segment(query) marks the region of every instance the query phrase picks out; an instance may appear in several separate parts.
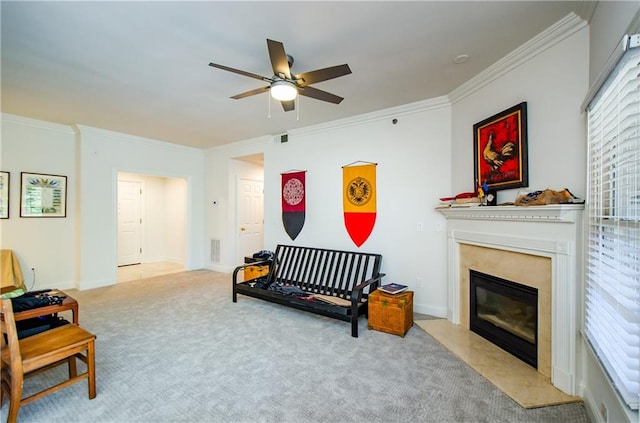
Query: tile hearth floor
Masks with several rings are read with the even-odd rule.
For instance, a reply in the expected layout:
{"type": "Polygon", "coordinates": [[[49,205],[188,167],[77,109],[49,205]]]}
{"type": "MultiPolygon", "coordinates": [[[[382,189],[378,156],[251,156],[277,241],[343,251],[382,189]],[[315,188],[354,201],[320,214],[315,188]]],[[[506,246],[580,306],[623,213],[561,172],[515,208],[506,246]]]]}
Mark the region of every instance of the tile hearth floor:
{"type": "Polygon", "coordinates": [[[415,324],[422,328],[430,335],[524,408],[532,408],[578,402],[582,401],[581,398],[568,395],[553,386],[548,378],[520,360],[476,334],[459,325],[455,325],[444,319],[416,320],[415,324]]]}

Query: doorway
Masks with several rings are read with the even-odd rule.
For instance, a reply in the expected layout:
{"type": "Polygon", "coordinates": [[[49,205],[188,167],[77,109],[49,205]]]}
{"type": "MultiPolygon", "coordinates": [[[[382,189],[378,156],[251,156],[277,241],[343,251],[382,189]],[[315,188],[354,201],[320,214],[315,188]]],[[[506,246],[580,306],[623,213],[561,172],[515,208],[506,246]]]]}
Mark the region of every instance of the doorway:
{"type": "Polygon", "coordinates": [[[117,244],[117,282],[130,281],[182,271],[186,262],[187,240],[187,181],[183,178],[178,178],[120,172],[117,176],[118,180],[117,203],[118,207],[117,244]]]}
{"type": "Polygon", "coordinates": [[[141,243],[141,231],[142,219],[141,214],[142,192],[142,183],[138,181],[118,180],[117,223],[118,232],[117,241],[117,267],[140,264],[142,248],[141,243]]]}
{"type": "Polygon", "coordinates": [[[250,257],[255,253],[263,249],[264,218],[263,207],[264,198],[263,189],[263,182],[254,180],[244,179],[240,179],[237,192],[238,204],[239,242],[239,247],[241,258],[250,257]]]}
{"type": "Polygon", "coordinates": [[[236,157],[229,170],[235,175],[236,185],[236,225],[235,232],[237,245],[236,254],[236,261],[239,265],[244,262],[244,257],[250,257],[257,252],[264,249],[264,169],[263,154],[259,153],[250,156],[236,157]]]}

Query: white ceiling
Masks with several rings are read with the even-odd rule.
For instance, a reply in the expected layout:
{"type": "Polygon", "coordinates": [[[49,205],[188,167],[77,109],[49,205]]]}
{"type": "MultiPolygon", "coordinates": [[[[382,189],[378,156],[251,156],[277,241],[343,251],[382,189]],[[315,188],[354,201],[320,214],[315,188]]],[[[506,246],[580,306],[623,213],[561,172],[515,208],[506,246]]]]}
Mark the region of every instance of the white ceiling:
{"type": "Polygon", "coordinates": [[[480,1],[272,2],[268,1],[252,2],[15,2],[1,1],[1,111],[62,124],[81,124],[175,143],[204,148],[298,128],[445,95],[571,12],[584,16],[594,3],[579,1],[480,1]],[[260,81],[207,66],[210,61],[269,77],[272,73],[265,39],[281,41],[295,60],[293,74],[348,63],[353,74],[312,85],[345,98],[339,105],[301,97],[298,118],[296,111],[285,113],[277,102],[271,102],[270,119],[268,93],[237,100],[228,97],[265,85],[260,81]],[[454,57],[463,54],[471,56],[466,64],[453,64],[454,57]]]}

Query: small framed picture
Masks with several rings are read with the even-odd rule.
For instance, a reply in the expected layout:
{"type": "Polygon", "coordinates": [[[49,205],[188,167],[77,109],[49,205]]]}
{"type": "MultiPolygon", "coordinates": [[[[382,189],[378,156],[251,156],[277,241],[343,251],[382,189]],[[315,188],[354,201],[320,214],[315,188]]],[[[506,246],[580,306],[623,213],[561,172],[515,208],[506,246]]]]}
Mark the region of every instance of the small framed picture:
{"type": "Polygon", "coordinates": [[[10,178],[10,173],[8,172],[0,171],[0,219],[9,219],[9,204],[10,178]]]}
{"type": "Polygon", "coordinates": [[[475,189],[486,183],[490,190],[501,190],[528,186],[527,137],[527,103],[523,102],[486,119],[474,125],[474,167],[475,189]]]}
{"type": "Polygon", "coordinates": [[[67,180],[67,176],[33,173],[21,172],[21,194],[20,217],[66,217],[66,202],[67,180]]]}

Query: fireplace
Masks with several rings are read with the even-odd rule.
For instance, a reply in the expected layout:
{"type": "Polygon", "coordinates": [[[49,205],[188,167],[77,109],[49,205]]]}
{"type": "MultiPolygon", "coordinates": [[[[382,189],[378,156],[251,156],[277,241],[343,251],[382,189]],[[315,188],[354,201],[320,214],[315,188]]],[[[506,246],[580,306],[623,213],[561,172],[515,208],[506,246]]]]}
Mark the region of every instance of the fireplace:
{"type": "Polygon", "coordinates": [[[581,310],[579,301],[580,295],[579,277],[582,266],[580,253],[583,205],[573,204],[523,207],[511,206],[467,207],[437,209],[447,218],[448,258],[448,294],[447,319],[470,330],[470,270],[474,270],[537,289],[537,371],[548,378],[553,385],[568,394],[575,395],[578,390],[576,379],[578,368],[576,343],[581,310]]]}
{"type": "Polygon", "coordinates": [[[538,293],[537,289],[484,273],[470,270],[470,286],[469,303],[470,329],[533,367],[537,369],[538,299],[538,293]]]}

